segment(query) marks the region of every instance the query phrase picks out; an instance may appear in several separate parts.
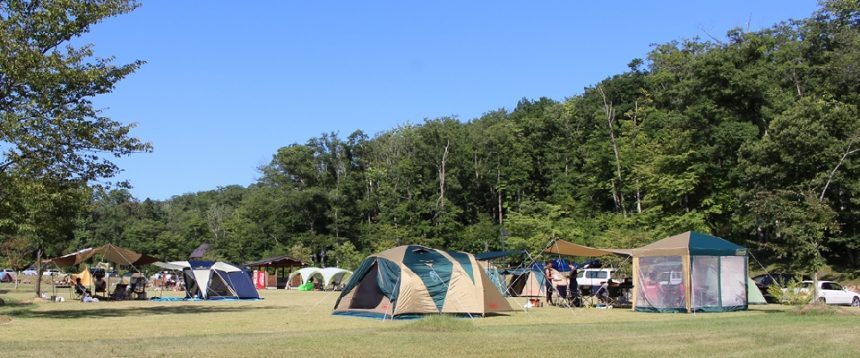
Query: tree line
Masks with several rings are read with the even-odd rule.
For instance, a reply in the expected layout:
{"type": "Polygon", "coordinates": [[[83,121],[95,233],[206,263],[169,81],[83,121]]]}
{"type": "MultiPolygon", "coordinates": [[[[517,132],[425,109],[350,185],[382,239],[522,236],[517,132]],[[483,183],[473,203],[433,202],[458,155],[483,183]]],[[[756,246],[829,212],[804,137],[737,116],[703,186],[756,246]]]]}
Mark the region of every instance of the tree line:
{"type": "MultiPolygon", "coordinates": [[[[687,230],[705,231],[746,246],[761,260],[794,269],[815,270],[827,265],[854,272],[860,263],[860,163],[857,152],[860,148],[860,7],[855,0],[822,1],[820,9],[806,19],[785,21],[760,31],[729,30],[725,39],[692,39],[655,45],[645,58],[631,60],[628,71],[605,79],[564,100],[522,99],[512,110],[496,109],[468,121],[447,117],[430,119],[370,135],[359,130],[349,134],[331,133],[280,148],[260,170],[261,178],[249,187],[230,186],[159,201],[135,199],[126,188],[91,185],[93,179],[63,172],[47,192],[28,183],[54,183],[47,176],[18,169],[0,171],[0,181],[21,181],[14,193],[0,188],[0,233],[8,261],[17,252],[32,253],[36,238],[49,254],[109,242],[169,260],[184,259],[199,243],[211,243],[210,258],[241,262],[287,253],[316,265],[354,267],[364,255],[407,243],[477,252],[504,249],[538,250],[556,237],[595,247],[634,247],[687,230]],[[45,201],[23,200],[44,191],[45,201]],[[39,227],[47,219],[56,220],[50,225],[39,227]]],[[[122,131],[126,152],[148,150],[147,145],[130,138],[122,131]]]]}

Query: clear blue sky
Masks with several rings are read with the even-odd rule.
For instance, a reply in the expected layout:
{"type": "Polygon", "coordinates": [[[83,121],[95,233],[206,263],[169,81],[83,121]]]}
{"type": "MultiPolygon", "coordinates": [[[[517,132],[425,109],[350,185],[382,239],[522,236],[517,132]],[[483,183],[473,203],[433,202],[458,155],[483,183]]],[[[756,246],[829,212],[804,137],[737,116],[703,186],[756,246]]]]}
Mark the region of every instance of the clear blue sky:
{"type": "Polygon", "coordinates": [[[137,123],[133,134],[154,145],[154,152],[117,160],[124,171],[118,179],[131,181],[135,197],[159,199],[234,184],[249,185],[259,177],[258,167],[267,163],[278,148],[331,131],[346,136],[358,128],[371,135],[407,122],[420,123],[426,118],[453,115],[465,121],[497,108],[512,108],[520,98],[548,97],[559,100],[581,93],[583,88],[624,70],[631,59],[646,56],[651,44],[710,34],[721,37],[733,27],[763,28],[785,19],[807,17],[818,7],[815,1],[582,1],[521,2],[507,1],[185,1],[149,0],[133,13],[110,19],[94,27],[82,41],[94,43],[98,56],[116,56],[118,63],[144,59],[147,64],[116,87],[115,91],[94,101],[108,116],[125,123],[137,123]]]}

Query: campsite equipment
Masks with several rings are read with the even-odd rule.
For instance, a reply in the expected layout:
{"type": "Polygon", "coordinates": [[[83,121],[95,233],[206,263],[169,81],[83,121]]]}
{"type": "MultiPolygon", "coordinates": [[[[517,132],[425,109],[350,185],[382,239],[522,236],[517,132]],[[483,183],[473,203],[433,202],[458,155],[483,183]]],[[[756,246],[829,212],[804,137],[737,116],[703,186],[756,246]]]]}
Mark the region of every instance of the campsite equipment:
{"type": "Polygon", "coordinates": [[[696,232],[685,232],[630,251],[633,257],[633,307],[635,311],[654,312],[716,312],[748,309],[748,268],[747,249],[717,237],[696,232]]]}
{"type": "Polygon", "coordinates": [[[416,245],[396,247],[367,257],[356,270],[342,291],[335,305],[333,314],[386,318],[408,318],[418,315],[442,313],[476,315],[513,310],[508,303],[493,285],[486,273],[478,264],[473,255],[463,252],[438,250],[416,245]]]}
{"type": "Polygon", "coordinates": [[[178,261],[166,263],[159,262],[154,265],[167,269],[177,270],[181,269],[185,283],[187,298],[213,299],[259,299],[259,295],[254,286],[249,272],[242,268],[228,263],[207,261],[178,261]]]}

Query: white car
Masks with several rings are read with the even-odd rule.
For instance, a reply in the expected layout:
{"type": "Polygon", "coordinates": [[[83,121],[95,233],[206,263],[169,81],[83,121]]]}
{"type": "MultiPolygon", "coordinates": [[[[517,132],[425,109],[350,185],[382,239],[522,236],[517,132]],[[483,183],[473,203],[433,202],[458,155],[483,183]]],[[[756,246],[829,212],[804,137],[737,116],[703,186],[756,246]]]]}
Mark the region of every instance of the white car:
{"type": "Polygon", "coordinates": [[[582,287],[585,286],[600,286],[601,282],[605,282],[611,277],[616,283],[621,281],[614,277],[617,270],[613,268],[587,268],[585,269],[579,269],[577,275],[576,279],[578,286],[582,287]]]}
{"type": "MultiPolygon", "coordinates": [[[[818,281],[818,298],[819,302],[832,305],[849,305],[855,307],[860,307],[860,294],[843,288],[840,284],[830,281],[818,281]]],[[[813,286],[813,281],[803,281],[801,284],[801,290],[812,290],[813,286]]]]}
{"type": "Polygon", "coordinates": [[[56,269],[47,269],[43,271],[43,276],[61,276],[66,274],[60,270],[56,269]]]}

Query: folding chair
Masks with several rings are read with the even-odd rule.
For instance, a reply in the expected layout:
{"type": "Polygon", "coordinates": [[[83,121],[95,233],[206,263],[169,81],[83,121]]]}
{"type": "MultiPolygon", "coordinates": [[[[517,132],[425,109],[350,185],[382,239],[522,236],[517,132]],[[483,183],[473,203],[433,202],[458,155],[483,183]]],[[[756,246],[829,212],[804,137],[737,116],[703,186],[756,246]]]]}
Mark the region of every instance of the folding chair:
{"type": "Polygon", "coordinates": [[[567,285],[555,285],[556,294],[554,297],[556,307],[557,306],[561,306],[569,308],[571,307],[571,303],[569,298],[570,294],[569,290],[567,285]]]}
{"type": "Polygon", "coordinates": [[[132,293],[135,299],[146,299],[146,287],[147,283],[146,278],[141,276],[141,277],[132,278],[133,281],[132,286],[132,293]]]}
{"type": "Polygon", "coordinates": [[[117,283],[113,292],[111,295],[111,300],[124,300],[128,298],[127,289],[128,285],[126,284],[121,283],[117,283]]]}

